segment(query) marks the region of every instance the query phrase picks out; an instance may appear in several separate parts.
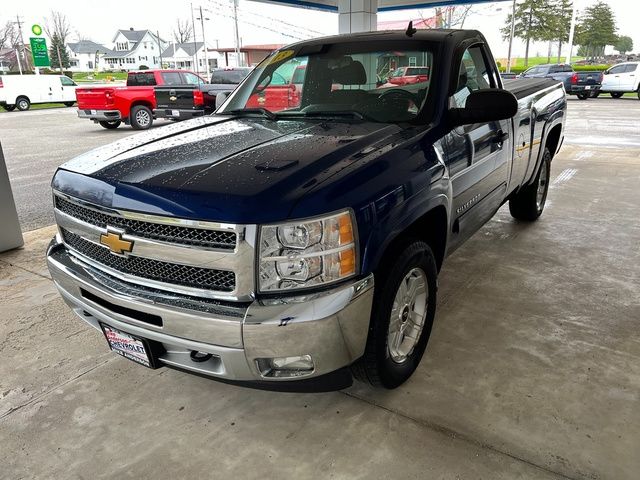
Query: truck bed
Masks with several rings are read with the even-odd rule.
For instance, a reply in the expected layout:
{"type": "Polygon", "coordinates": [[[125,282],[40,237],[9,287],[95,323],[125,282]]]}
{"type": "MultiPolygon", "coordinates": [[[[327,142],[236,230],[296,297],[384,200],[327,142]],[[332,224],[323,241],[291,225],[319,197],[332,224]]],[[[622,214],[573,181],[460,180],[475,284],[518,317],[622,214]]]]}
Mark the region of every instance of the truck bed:
{"type": "Polygon", "coordinates": [[[524,78],[520,79],[515,79],[503,80],[504,88],[506,89],[515,95],[517,99],[520,99],[535,93],[541,90],[558,84],[562,82],[556,80],[544,78],[524,78]]]}

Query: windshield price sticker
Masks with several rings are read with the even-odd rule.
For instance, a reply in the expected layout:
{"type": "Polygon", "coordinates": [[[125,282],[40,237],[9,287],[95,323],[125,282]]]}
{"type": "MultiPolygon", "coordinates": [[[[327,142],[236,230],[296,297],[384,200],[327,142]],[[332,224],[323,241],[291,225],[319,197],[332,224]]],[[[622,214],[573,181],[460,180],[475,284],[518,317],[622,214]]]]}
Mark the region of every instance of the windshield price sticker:
{"type": "Polygon", "coordinates": [[[282,62],[283,61],[294,55],[295,51],[293,50],[285,50],[278,52],[270,58],[268,63],[269,65],[282,62]]]}

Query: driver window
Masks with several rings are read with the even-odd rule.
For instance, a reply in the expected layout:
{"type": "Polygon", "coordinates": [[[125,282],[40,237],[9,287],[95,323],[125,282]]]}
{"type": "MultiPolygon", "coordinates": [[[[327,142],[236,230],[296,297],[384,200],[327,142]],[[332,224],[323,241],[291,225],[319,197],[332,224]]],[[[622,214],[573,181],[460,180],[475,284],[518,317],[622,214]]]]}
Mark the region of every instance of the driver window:
{"type": "Polygon", "coordinates": [[[480,44],[469,48],[464,52],[458,73],[458,79],[454,94],[450,98],[450,108],[464,108],[468,95],[473,91],[490,88],[494,87],[493,72],[487,65],[480,44]]]}

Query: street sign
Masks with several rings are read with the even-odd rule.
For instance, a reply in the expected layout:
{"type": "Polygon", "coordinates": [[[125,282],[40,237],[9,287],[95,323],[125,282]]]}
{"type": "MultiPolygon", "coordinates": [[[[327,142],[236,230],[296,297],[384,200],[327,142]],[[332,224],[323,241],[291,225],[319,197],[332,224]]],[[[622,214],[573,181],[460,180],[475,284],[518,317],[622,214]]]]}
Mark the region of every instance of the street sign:
{"type": "Polygon", "coordinates": [[[40,36],[42,33],[42,28],[40,25],[36,24],[34,24],[31,29],[33,34],[37,36],[40,36]]]}
{"type": "Polygon", "coordinates": [[[50,67],[50,62],[45,38],[39,38],[31,37],[30,40],[32,55],[35,67],[50,67]]]}

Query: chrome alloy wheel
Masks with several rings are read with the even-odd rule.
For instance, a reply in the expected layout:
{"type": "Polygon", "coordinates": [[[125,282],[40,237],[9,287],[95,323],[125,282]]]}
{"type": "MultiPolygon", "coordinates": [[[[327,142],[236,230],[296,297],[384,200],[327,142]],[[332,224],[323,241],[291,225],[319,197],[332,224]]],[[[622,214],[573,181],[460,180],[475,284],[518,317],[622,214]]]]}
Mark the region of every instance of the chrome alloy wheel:
{"type": "Polygon", "coordinates": [[[387,338],[388,351],[392,360],[397,363],[404,363],[413,352],[420,338],[426,318],[428,293],[427,278],[425,272],[420,268],[414,268],[405,275],[401,282],[395,296],[391,313],[387,338]]]}
{"type": "Polygon", "coordinates": [[[147,110],[141,109],[136,112],[136,116],[135,117],[137,122],[140,127],[146,127],[150,124],[151,118],[149,113],[147,110]]]}
{"type": "Polygon", "coordinates": [[[543,160],[540,171],[539,176],[536,198],[536,206],[538,210],[541,210],[544,204],[545,203],[549,177],[547,169],[547,161],[543,160]]]}

